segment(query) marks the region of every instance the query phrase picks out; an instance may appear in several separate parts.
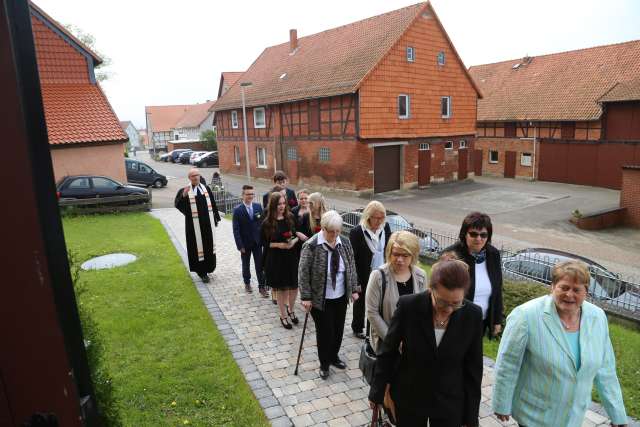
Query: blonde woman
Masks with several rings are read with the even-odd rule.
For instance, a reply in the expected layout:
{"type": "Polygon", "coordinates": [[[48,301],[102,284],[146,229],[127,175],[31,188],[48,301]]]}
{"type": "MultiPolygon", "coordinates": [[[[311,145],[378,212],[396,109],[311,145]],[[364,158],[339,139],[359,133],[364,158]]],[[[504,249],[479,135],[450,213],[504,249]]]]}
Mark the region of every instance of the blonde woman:
{"type": "Polygon", "coordinates": [[[313,235],[310,226],[308,213],[310,212],[309,205],[309,196],[310,192],[306,189],[300,189],[297,194],[298,205],[291,210],[295,220],[296,226],[296,234],[299,239],[300,243],[298,246],[298,252],[301,248],[301,244],[313,235]]]}
{"type": "MultiPolygon", "coordinates": [[[[371,271],[383,265],[385,261],[384,255],[391,235],[390,225],[386,221],[386,210],[383,204],[378,201],[371,201],[365,208],[362,213],[360,224],[350,231],[349,239],[353,248],[359,286],[363,290],[359,300],[354,303],[353,316],[351,327],[355,336],[362,339],[365,337],[364,327],[366,291],[371,271]]],[[[417,262],[417,257],[413,258],[417,262]]]]}
{"type": "Polygon", "coordinates": [[[315,192],[310,194],[308,199],[309,207],[309,224],[312,235],[317,233],[321,230],[321,226],[320,222],[321,218],[327,211],[324,197],[319,192],[315,192]]]}
{"type": "Polygon", "coordinates": [[[400,231],[391,234],[386,251],[387,263],[372,271],[368,280],[366,298],[366,314],[371,327],[370,331],[372,348],[377,351],[379,341],[384,339],[399,299],[403,295],[415,294],[425,291],[427,284],[427,275],[417,264],[420,247],[418,238],[413,234],[407,231],[400,231]],[[383,275],[385,283],[385,290],[383,295],[382,290],[383,275]]]}

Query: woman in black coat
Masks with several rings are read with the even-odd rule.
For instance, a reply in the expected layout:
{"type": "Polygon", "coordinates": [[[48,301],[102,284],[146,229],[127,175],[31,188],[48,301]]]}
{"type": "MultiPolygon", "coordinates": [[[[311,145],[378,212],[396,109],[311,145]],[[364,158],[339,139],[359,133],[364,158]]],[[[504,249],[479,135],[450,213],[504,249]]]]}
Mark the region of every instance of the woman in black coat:
{"type": "Polygon", "coordinates": [[[492,224],[489,215],[473,211],[464,218],[459,235],[459,241],[445,250],[445,252],[454,252],[459,259],[463,261],[469,266],[469,270],[471,282],[466,298],[472,301],[483,309],[483,335],[487,330],[490,338],[498,335],[501,331],[504,318],[503,309],[503,299],[502,294],[503,284],[500,252],[491,244],[492,230],[492,224]]]}
{"type": "Polygon", "coordinates": [[[362,212],[360,224],[350,230],[349,239],[353,249],[359,285],[362,291],[358,300],[354,302],[352,323],[351,325],[354,335],[359,338],[364,339],[365,301],[367,285],[371,271],[381,266],[385,262],[384,255],[391,234],[390,224],[386,223],[386,210],[382,203],[375,201],[371,201],[362,212]]]}
{"type": "Polygon", "coordinates": [[[435,264],[432,270],[429,291],[400,297],[397,308],[393,316],[386,336],[379,349],[374,379],[369,394],[370,405],[373,410],[384,401],[386,386],[390,383],[391,412],[395,414],[397,426],[425,426],[429,420],[431,427],[477,426],[480,400],[483,364],[480,308],[463,298],[469,286],[469,277],[467,265],[459,260],[444,260],[435,264]]]}

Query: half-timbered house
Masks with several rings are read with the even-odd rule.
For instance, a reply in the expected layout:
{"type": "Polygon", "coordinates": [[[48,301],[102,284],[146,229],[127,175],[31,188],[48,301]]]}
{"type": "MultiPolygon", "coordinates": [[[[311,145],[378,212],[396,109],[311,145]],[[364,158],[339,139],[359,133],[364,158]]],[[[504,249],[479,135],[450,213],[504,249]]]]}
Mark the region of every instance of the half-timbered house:
{"type": "Polygon", "coordinates": [[[466,178],[470,152],[475,137],[476,103],[479,93],[430,3],[420,3],[415,5],[298,39],[296,30],[290,30],[290,42],[267,48],[241,77],[215,104],[218,145],[222,172],[243,175],[246,169],[243,102],[245,107],[250,171],[253,177],[270,178],[277,169],[283,169],[295,184],[379,192],[444,181],[466,178]]]}

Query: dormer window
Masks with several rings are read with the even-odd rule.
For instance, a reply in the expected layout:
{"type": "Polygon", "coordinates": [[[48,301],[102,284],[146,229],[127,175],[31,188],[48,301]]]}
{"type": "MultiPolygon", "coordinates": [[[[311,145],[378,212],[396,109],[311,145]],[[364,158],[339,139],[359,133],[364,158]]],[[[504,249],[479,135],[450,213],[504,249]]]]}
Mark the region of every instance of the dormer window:
{"type": "Polygon", "coordinates": [[[415,60],[415,51],[413,47],[407,47],[406,50],[406,58],[408,62],[414,62],[415,60]]]}

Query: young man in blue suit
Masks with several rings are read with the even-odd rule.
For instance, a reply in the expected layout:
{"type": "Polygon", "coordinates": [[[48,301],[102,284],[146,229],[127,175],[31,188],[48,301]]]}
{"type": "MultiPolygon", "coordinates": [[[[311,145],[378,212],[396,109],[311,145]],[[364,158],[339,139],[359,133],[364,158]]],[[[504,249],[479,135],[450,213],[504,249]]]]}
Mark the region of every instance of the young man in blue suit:
{"type": "Polygon", "coordinates": [[[233,221],[232,219],[234,237],[237,248],[241,253],[242,267],[242,272],[246,293],[252,293],[252,289],[250,283],[251,276],[250,271],[250,259],[253,254],[255,270],[259,286],[259,292],[264,297],[269,297],[265,288],[265,282],[262,265],[262,249],[261,226],[264,214],[261,204],[253,202],[255,195],[255,189],[250,185],[244,185],[242,188],[242,197],[243,203],[237,206],[233,212],[233,221]]]}

